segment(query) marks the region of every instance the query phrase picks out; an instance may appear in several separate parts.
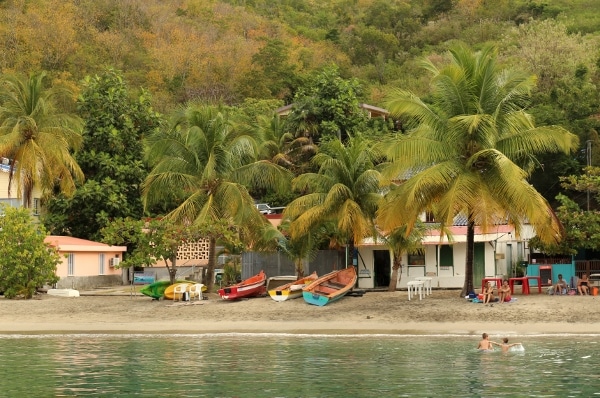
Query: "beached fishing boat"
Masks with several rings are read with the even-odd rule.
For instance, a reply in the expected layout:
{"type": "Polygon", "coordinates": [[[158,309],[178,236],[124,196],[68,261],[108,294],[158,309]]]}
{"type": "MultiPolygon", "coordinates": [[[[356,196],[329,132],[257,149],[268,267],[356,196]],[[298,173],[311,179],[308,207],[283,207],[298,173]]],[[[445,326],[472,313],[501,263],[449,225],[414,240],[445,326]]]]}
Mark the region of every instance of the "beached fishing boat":
{"type": "Polygon", "coordinates": [[[219,289],[218,293],[223,300],[234,300],[242,298],[258,296],[265,294],[266,290],[265,284],[266,280],[266,275],[262,270],[257,274],[237,284],[219,289]]]}
{"type": "Polygon", "coordinates": [[[334,271],[319,278],[307,286],[303,288],[302,294],[304,299],[307,303],[319,306],[323,306],[334,301],[338,300],[351,291],[355,284],[357,279],[356,271],[354,265],[341,270],[334,271]]]}
{"type": "Polygon", "coordinates": [[[302,296],[302,289],[311,283],[315,281],[318,277],[316,271],[311,274],[297,280],[277,287],[268,291],[271,298],[276,301],[285,301],[285,300],[298,298],[302,296]]]}

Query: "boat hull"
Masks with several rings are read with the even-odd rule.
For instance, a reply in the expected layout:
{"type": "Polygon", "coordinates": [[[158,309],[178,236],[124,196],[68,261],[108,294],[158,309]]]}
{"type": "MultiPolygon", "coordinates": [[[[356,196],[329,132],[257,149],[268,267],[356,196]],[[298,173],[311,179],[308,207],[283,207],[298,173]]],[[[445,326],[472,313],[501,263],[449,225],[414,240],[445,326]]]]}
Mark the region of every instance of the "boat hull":
{"type": "Polygon", "coordinates": [[[218,293],[223,300],[235,300],[243,298],[252,297],[266,294],[266,289],[265,284],[266,280],[266,276],[262,270],[260,273],[252,277],[245,280],[238,284],[231,286],[219,289],[218,293]]]}
{"type": "Polygon", "coordinates": [[[316,272],[313,272],[312,274],[268,291],[270,297],[275,301],[280,302],[288,300],[302,297],[303,293],[302,289],[308,285],[313,282],[318,278],[316,272]]]}
{"type": "MultiPolygon", "coordinates": [[[[179,282],[181,283],[176,283],[167,287],[164,291],[164,298],[166,299],[173,300],[174,298],[174,291],[176,286],[179,285],[186,285],[186,287],[185,291],[190,292],[191,285],[192,286],[196,284],[196,282],[179,282]]],[[[194,295],[189,297],[194,299],[197,295],[197,293],[191,293],[194,295]]],[[[207,290],[203,286],[203,291],[207,290]]]]}
{"type": "Polygon", "coordinates": [[[356,283],[357,277],[355,268],[351,266],[348,268],[332,272],[319,278],[304,288],[302,294],[305,301],[309,304],[320,306],[324,306],[340,299],[350,292],[356,283]]]}

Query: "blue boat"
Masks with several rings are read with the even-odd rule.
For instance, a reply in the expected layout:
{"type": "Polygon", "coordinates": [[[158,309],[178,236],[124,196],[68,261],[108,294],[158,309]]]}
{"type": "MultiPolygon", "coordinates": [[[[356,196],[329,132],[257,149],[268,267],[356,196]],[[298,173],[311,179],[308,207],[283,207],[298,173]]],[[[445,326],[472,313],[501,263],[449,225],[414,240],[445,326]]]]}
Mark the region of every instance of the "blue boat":
{"type": "Polygon", "coordinates": [[[354,265],[341,270],[334,271],[319,278],[304,288],[302,292],[304,300],[308,303],[313,305],[322,306],[340,299],[352,290],[357,280],[357,275],[354,265]]]}

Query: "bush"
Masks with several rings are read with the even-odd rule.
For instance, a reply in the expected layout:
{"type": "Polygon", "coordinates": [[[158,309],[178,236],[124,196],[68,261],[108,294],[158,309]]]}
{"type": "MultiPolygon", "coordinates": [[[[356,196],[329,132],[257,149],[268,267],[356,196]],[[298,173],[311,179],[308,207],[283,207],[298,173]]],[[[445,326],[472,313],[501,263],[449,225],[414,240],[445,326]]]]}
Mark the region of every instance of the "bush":
{"type": "Polygon", "coordinates": [[[0,291],[3,291],[6,298],[14,298],[20,295],[28,299],[33,297],[37,288],[47,284],[57,283],[56,269],[60,259],[57,249],[44,242],[46,234],[42,225],[33,223],[29,210],[24,208],[0,207],[0,250],[0,291]]]}

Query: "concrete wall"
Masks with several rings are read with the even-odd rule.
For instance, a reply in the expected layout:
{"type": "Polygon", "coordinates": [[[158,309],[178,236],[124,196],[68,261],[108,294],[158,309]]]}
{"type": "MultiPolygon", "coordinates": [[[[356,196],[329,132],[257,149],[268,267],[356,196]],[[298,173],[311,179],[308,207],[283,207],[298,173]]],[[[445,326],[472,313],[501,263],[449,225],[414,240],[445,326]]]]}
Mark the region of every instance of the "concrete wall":
{"type": "Polygon", "coordinates": [[[121,275],[102,275],[94,276],[64,277],[59,280],[55,286],[58,289],[68,289],[70,288],[78,290],[91,290],[99,287],[116,286],[124,285],[121,275]]]}

